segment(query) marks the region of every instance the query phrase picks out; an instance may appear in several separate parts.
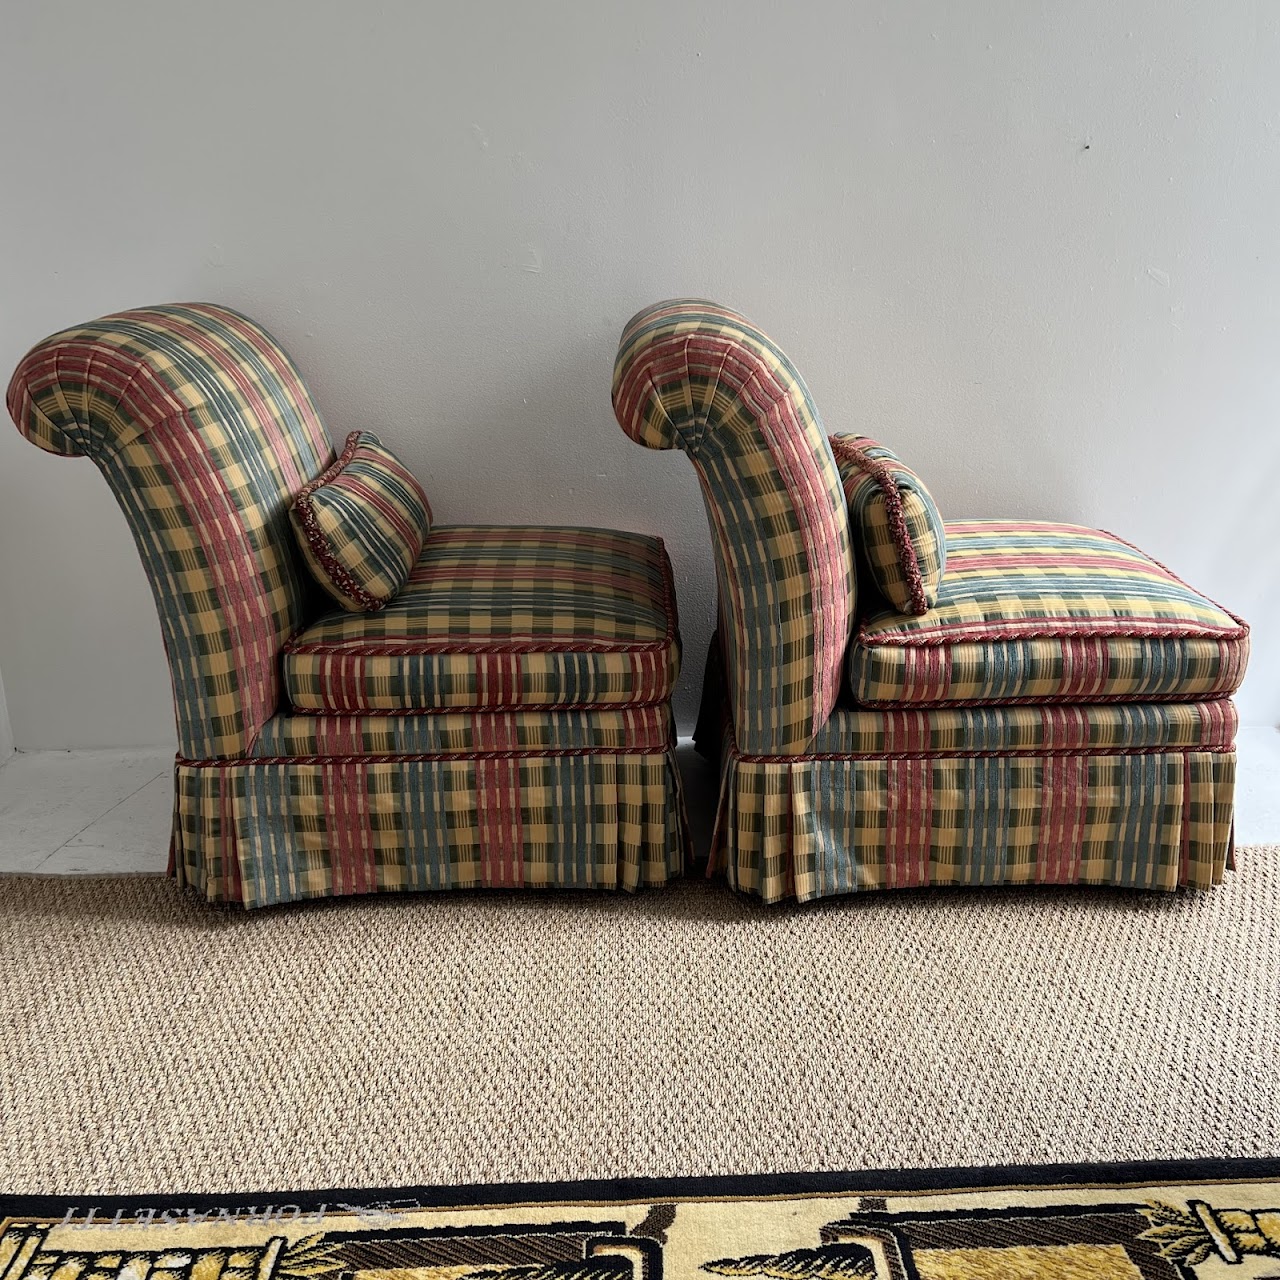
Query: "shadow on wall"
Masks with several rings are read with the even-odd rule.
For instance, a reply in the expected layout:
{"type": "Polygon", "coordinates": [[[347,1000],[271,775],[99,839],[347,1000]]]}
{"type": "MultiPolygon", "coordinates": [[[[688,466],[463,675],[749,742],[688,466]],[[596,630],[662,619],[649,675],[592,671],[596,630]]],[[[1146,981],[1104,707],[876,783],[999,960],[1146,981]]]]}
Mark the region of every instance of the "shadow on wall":
{"type": "Polygon", "coordinates": [[[14,745],[4,687],[2,676],[0,673],[0,764],[2,764],[12,756],[14,749],[14,745]]]}
{"type": "Polygon", "coordinates": [[[1263,723],[1249,714],[1247,708],[1280,706],[1280,666],[1263,656],[1280,654],[1280,506],[1275,496],[1280,490],[1280,448],[1272,465],[1232,476],[1230,493],[1214,507],[1230,538],[1206,564],[1208,578],[1226,583],[1231,594],[1226,603],[1229,609],[1237,598],[1251,601],[1246,617],[1251,629],[1251,649],[1253,657],[1236,700],[1245,708],[1243,719],[1246,724],[1263,723]]]}

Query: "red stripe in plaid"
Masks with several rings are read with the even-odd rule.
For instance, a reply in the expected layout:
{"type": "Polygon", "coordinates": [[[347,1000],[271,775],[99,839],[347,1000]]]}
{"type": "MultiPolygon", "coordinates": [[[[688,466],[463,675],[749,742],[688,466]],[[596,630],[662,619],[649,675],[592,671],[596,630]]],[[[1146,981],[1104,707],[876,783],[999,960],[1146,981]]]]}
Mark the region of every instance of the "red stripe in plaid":
{"type": "Polygon", "coordinates": [[[1044,815],[1037,850],[1037,877],[1047,883],[1064,884],[1075,883],[1079,875],[1087,807],[1081,802],[1087,788],[1087,759],[1078,756],[1053,756],[1044,760],[1042,767],[1041,805],[1044,815]]]}
{"type": "MultiPolygon", "coordinates": [[[[226,848],[233,846],[236,827],[234,812],[234,799],[231,788],[218,788],[213,806],[216,810],[218,822],[217,828],[218,836],[226,848]]],[[[240,861],[238,857],[227,858],[221,868],[225,877],[225,891],[229,901],[238,902],[243,900],[243,888],[240,861]]],[[[175,816],[175,822],[171,837],[170,862],[176,877],[181,880],[184,870],[183,864],[178,858],[181,832],[175,816]]],[[[175,789],[175,808],[182,803],[175,789]]],[[[199,812],[198,817],[207,816],[199,812]]]]}
{"type": "Polygon", "coordinates": [[[332,849],[335,893],[346,895],[372,892],[375,885],[374,855],[370,834],[370,817],[365,799],[364,788],[360,785],[356,768],[350,761],[327,763],[324,767],[324,790],[332,849]]]}
{"type": "Polygon", "coordinates": [[[889,762],[887,768],[885,852],[886,882],[888,888],[913,888],[927,884],[929,851],[918,815],[932,810],[932,763],[926,759],[897,759],[889,762]]]}
{"type": "Polygon", "coordinates": [[[480,838],[485,882],[495,887],[517,887],[523,884],[523,867],[518,852],[523,844],[520,791],[520,761],[518,757],[506,756],[480,759],[476,766],[478,789],[486,799],[481,816],[480,838]]]}

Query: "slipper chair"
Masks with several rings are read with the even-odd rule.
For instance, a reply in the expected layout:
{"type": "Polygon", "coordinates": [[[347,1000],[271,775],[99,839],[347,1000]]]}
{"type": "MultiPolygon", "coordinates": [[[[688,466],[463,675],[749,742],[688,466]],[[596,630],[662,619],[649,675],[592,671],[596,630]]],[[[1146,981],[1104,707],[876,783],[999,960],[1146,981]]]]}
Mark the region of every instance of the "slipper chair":
{"type": "Polygon", "coordinates": [[[677,299],[643,310],[626,325],[615,365],[613,403],[622,430],[648,448],[684,450],[698,473],[711,529],[720,604],[696,742],[705,755],[719,756],[721,784],[710,871],[720,866],[733,886],[773,901],[900,886],[1089,883],[1168,890],[1217,884],[1232,859],[1235,711],[1230,696],[1244,677],[1249,629],[1140,551],[1108,533],[1068,524],[1015,520],[942,521],[922,480],[886,447],[863,436],[827,436],[804,381],[776,344],[740,315],[707,301],[677,299]]]}
{"type": "Polygon", "coordinates": [[[9,385],[7,406],[21,433],[52,454],[90,457],[103,472],[130,524],[154,593],[171,670],[179,735],[170,873],[211,900],[253,907],[315,896],[481,886],[627,888],[661,884],[681,869],[687,839],[669,702],[681,655],[670,565],[660,539],[599,528],[431,526],[430,507],[418,483],[370,432],[353,432],[337,455],[292,361],[259,325],[227,308],[196,303],[126,311],[52,336],[25,356],[9,385]]]}

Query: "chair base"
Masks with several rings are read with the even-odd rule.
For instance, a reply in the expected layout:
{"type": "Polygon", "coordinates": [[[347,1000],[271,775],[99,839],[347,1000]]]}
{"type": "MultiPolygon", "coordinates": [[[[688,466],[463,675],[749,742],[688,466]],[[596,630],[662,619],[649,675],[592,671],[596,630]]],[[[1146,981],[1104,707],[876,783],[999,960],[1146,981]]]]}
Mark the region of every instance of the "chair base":
{"type": "Polygon", "coordinates": [[[1183,730],[1193,737],[1181,745],[1149,736],[1137,747],[963,751],[876,752],[761,757],[743,754],[734,739],[717,640],[712,638],[694,744],[702,755],[720,766],[720,793],[708,875],[721,868],[732,886],[770,902],[811,899],[872,889],[1043,884],[1084,884],[1153,890],[1208,889],[1234,869],[1235,712],[1227,700],[1183,730]]]}
{"type": "Polygon", "coordinates": [[[309,898],[380,892],[493,887],[636,889],[663,883],[683,870],[689,841],[680,776],[672,747],[662,751],[238,759],[176,762],[171,874],[213,902],[256,907],[309,898]]]}
{"type": "Polygon", "coordinates": [[[1154,890],[1210,887],[1222,881],[1232,850],[1235,752],[1217,751],[934,757],[750,759],[726,741],[721,764],[721,793],[710,869],[723,868],[731,885],[773,903],[791,897],[804,900],[868,889],[1027,884],[1090,884],[1154,890]]]}

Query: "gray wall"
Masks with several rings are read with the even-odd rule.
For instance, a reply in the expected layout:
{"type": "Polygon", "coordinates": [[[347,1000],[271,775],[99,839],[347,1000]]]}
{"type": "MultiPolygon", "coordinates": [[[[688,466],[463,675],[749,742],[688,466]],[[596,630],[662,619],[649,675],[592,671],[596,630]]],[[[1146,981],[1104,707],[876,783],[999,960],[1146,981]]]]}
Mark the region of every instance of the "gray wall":
{"type": "MultiPolygon", "coordinates": [[[[358,426],[378,430],[422,476],[442,521],[561,521],[661,532],[674,555],[688,659],[678,704],[688,724],[713,611],[712,567],[698,490],[686,460],[636,447],[613,424],[607,394],[616,335],[635,308],[670,294],[706,294],[742,309],[772,333],[805,372],[830,428],[874,433],[925,474],[945,514],[1034,516],[1103,525],[1136,542],[1255,623],[1253,667],[1240,703],[1247,722],[1280,722],[1280,372],[1280,147],[1280,6],[1243,3],[795,3],[309,3],[10,0],[1,15],[0,367],[50,330],[114,309],[163,300],[222,300],[260,317],[297,357],[336,438],[358,426]]],[[[51,459],[0,430],[0,653],[19,747],[152,743],[173,733],[157,623],[125,526],[91,464],[51,459]]]]}

